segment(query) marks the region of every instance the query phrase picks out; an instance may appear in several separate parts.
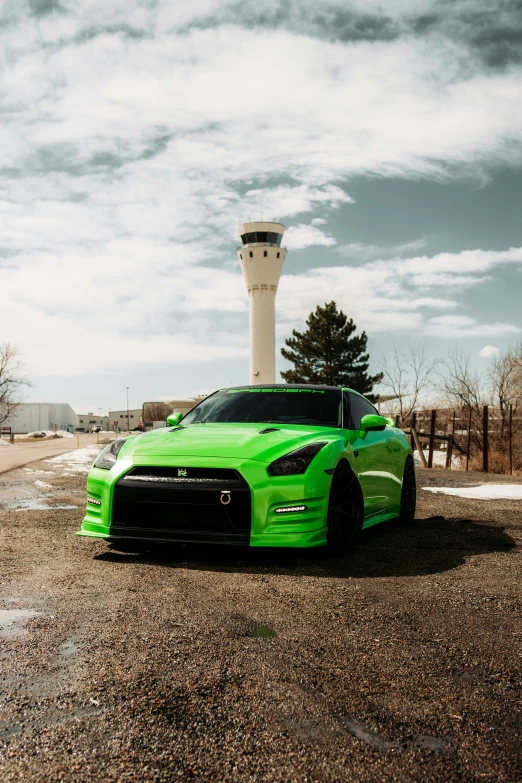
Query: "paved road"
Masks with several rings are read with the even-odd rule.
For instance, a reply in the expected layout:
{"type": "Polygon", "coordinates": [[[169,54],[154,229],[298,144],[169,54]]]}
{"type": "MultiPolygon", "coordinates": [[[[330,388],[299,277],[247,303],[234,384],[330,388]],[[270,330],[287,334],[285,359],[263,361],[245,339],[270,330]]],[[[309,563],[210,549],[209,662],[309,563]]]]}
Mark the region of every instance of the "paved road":
{"type": "MultiPolygon", "coordinates": [[[[26,465],[32,462],[61,454],[76,449],[78,445],[76,436],[72,438],[63,438],[47,440],[28,440],[22,443],[18,442],[8,446],[0,446],[0,474],[26,465]]],[[[81,449],[98,442],[96,434],[87,434],[79,434],[79,443],[81,449]]],[[[102,437],[110,437],[106,435],[102,437]]]]}
{"type": "MultiPolygon", "coordinates": [[[[522,541],[521,501],[471,501],[421,491],[417,519],[412,525],[387,524],[366,531],[354,555],[327,559],[317,553],[256,551],[182,546],[122,552],[101,541],[75,538],[85,507],[85,476],[67,473],[62,464],[45,462],[1,476],[0,491],[0,780],[4,783],[165,783],[193,781],[208,783],[518,783],[522,780],[521,649],[522,619],[520,546],[522,541]]],[[[473,484],[500,478],[441,471],[419,471],[419,484],[473,484]]]]}

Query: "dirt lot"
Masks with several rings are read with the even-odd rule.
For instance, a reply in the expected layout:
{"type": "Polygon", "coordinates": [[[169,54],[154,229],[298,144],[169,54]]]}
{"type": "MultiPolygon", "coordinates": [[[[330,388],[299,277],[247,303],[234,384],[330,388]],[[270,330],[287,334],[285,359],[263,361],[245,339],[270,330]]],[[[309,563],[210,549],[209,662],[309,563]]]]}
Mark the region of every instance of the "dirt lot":
{"type": "MultiPolygon", "coordinates": [[[[1,476],[0,503],[15,506],[0,508],[1,559],[0,666],[0,779],[4,781],[285,781],[517,781],[522,780],[520,684],[522,626],[520,592],[521,501],[473,501],[421,491],[416,523],[406,526],[391,524],[367,532],[352,557],[327,559],[316,553],[251,551],[159,547],[147,553],[118,553],[102,542],[75,538],[83,513],[84,473],[67,474],[65,464],[42,462],[1,476]]],[[[418,472],[419,486],[520,480],[438,470],[418,472]]]]}
{"type": "Polygon", "coordinates": [[[105,433],[98,435],[89,433],[76,435],[72,438],[53,438],[37,439],[18,437],[12,446],[5,438],[0,445],[0,474],[25,465],[33,461],[39,460],[66,452],[77,447],[77,443],[81,448],[117,437],[111,433],[105,433]]]}

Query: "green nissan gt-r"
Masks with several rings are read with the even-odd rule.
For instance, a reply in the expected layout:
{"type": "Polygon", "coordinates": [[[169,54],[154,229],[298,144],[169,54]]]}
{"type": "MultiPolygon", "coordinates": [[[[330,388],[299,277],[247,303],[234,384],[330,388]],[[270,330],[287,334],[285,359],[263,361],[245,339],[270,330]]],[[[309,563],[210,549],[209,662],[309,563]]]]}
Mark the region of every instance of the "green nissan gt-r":
{"type": "Polygon", "coordinates": [[[334,552],[347,551],[361,529],[394,517],[414,518],[416,491],[412,451],[405,435],[393,426],[392,420],[381,417],[371,403],[351,389],[316,385],[268,385],[222,389],[204,399],[186,415],[175,414],[168,418],[168,427],[114,441],[101,452],[90,471],[87,482],[87,511],[78,535],[119,540],[236,544],[254,547],[327,547],[334,552]]]}

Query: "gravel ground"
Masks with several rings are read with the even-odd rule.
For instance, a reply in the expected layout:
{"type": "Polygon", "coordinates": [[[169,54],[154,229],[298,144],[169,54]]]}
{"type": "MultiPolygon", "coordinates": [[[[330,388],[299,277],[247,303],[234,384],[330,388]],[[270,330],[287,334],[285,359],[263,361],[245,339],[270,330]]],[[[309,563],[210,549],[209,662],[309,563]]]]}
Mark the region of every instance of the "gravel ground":
{"type": "MultiPolygon", "coordinates": [[[[141,553],[121,553],[96,540],[76,539],[85,497],[83,474],[63,476],[63,465],[43,462],[3,475],[0,492],[1,577],[0,626],[0,780],[4,781],[177,781],[397,781],[517,781],[522,779],[520,684],[522,626],[520,592],[521,501],[474,501],[420,491],[417,520],[410,525],[387,524],[366,532],[353,556],[329,559],[316,552],[239,551],[214,548],[160,547],[141,553]]],[[[419,487],[522,480],[438,470],[417,472],[419,487]]]]}

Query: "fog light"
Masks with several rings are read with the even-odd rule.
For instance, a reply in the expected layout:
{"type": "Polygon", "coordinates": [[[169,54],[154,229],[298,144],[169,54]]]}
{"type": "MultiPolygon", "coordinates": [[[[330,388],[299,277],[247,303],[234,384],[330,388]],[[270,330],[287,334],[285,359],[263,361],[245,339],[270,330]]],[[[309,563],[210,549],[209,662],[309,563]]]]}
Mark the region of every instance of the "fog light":
{"type": "Polygon", "coordinates": [[[275,509],[275,513],[279,514],[297,512],[302,512],[307,510],[307,505],[295,505],[297,506],[283,507],[279,507],[275,509]]]}
{"type": "Polygon", "coordinates": [[[87,503],[93,504],[94,505],[99,506],[101,505],[101,501],[97,499],[90,497],[87,498],[87,503]]]}

